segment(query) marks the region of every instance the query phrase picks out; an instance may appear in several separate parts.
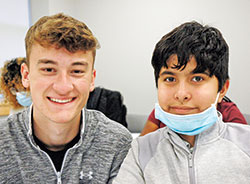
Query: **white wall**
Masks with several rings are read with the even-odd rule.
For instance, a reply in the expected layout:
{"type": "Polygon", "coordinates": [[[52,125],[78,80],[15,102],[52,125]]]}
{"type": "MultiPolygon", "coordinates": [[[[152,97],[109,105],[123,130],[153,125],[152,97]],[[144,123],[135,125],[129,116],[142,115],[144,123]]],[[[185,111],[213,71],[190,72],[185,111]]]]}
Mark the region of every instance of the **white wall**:
{"type": "Polygon", "coordinates": [[[0,38],[1,42],[0,67],[2,67],[5,61],[16,57],[24,57],[25,55],[25,51],[24,40],[26,32],[29,26],[28,7],[28,0],[0,0],[0,10],[1,8],[0,15],[0,38]]]}
{"type": "MultiPolygon", "coordinates": [[[[250,0],[244,0],[233,1],[223,0],[188,0],[126,0],[47,0],[47,5],[49,14],[63,12],[81,20],[85,22],[95,34],[101,44],[101,48],[97,53],[96,63],[97,75],[96,84],[104,87],[121,91],[124,97],[126,105],[129,113],[146,114],[150,113],[157,99],[154,81],[153,70],[150,63],[153,50],[156,43],[163,35],[170,31],[175,27],[186,21],[196,20],[203,23],[219,28],[223,34],[230,48],[230,71],[231,83],[228,95],[232,100],[236,102],[243,113],[250,113],[250,71],[250,35],[250,0]]],[[[31,0],[33,3],[39,0],[31,0]]],[[[33,8],[32,12],[36,11],[33,8]]]]}

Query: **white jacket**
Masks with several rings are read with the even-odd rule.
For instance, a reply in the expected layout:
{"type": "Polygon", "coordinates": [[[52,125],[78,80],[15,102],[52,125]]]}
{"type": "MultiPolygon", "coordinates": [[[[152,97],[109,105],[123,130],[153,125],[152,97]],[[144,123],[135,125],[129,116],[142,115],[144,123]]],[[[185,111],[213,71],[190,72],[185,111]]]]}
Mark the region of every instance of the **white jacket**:
{"type": "Polygon", "coordinates": [[[138,138],[132,142],[132,146],[127,156],[124,161],[118,174],[113,183],[114,184],[198,184],[250,184],[250,126],[233,123],[223,123],[221,116],[219,120],[213,126],[196,136],[195,145],[192,152],[190,150],[182,139],[174,132],[167,127],[162,128],[157,131],[138,138]]]}

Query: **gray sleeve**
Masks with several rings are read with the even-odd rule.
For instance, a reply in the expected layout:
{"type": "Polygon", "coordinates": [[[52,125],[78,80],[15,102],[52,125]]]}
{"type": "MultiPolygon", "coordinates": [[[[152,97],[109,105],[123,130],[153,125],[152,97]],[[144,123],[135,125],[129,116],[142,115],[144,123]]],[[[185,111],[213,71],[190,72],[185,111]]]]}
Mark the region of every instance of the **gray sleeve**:
{"type": "Polygon", "coordinates": [[[113,184],[145,184],[143,173],[143,172],[140,166],[138,158],[138,144],[137,139],[134,139],[132,143],[132,145],[128,153],[128,154],[124,160],[124,161],[121,166],[120,170],[117,176],[114,180],[113,184]]]}

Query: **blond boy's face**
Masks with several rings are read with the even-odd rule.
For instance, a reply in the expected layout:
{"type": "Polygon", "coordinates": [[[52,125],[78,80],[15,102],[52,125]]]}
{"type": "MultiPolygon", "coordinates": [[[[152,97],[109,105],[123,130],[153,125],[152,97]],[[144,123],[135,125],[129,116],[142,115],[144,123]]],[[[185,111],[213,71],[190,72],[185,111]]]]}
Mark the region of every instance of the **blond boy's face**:
{"type": "Polygon", "coordinates": [[[81,110],[87,102],[89,92],[94,89],[95,71],[93,68],[93,56],[92,51],[79,51],[75,53],[70,53],[64,48],[56,49],[55,47],[45,48],[38,44],[32,45],[29,61],[29,68],[26,64],[22,66],[22,81],[24,86],[30,88],[33,104],[33,116],[34,120],[41,121],[49,120],[58,123],[67,123],[72,121],[75,119],[80,117],[81,110]]]}

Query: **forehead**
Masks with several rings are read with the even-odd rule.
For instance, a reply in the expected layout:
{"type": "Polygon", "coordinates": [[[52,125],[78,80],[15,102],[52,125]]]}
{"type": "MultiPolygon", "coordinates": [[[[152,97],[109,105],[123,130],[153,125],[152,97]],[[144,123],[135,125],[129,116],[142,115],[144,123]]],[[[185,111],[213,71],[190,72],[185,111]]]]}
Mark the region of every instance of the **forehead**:
{"type": "Polygon", "coordinates": [[[167,68],[163,66],[161,69],[161,71],[164,70],[168,70],[177,71],[178,69],[178,72],[187,72],[187,71],[191,72],[195,70],[197,66],[197,62],[194,56],[191,56],[189,61],[187,62],[186,67],[184,64],[181,68],[177,68],[175,67],[179,65],[179,64],[177,55],[175,54],[176,55],[171,55],[166,62],[167,66],[169,67],[167,68]]]}
{"type": "Polygon", "coordinates": [[[41,63],[38,61],[44,61],[48,60],[49,61],[53,61],[53,63],[62,64],[70,64],[76,62],[82,62],[86,63],[90,65],[93,65],[94,58],[92,50],[86,51],[78,51],[73,53],[64,48],[56,48],[55,46],[47,47],[42,47],[42,46],[38,44],[34,44],[31,49],[30,57],[29,60],[30,64],[36,64],[41,63]]]}

